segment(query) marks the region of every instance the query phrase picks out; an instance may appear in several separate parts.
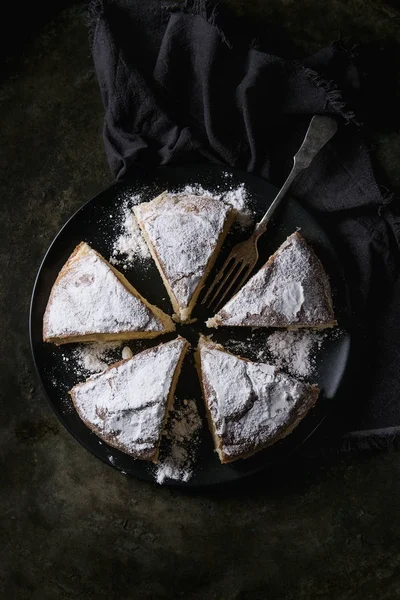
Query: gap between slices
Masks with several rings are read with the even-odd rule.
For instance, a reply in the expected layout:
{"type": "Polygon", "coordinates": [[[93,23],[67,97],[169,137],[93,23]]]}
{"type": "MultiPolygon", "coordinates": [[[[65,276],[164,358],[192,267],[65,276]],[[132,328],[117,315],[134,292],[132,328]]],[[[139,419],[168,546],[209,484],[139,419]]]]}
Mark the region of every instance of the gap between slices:
{"type": "Polygon", "coordinates": [[[175,339],[146,350],[126,360],[112,365],[105,371],[72,388],[69,393],[80,418],[97,436],[108,444],[138,459],[157,462],[162,433],[166,425],[169,413],[173,406],[175,390],[184,358],[189,346],[187,341],[180,336],[175,339]]]}
{"type": "Polygon", "coordinates": [[[76,248],[60,271],[51,291],[43,320],[43,340],[57,345],[76,342],[106,341],[151,338],[175,330],[175,326],[171,318],[160,309],[146,301],[124,276],[86,243],[81,242],[76,248]]]}
{"type": "Polygon", "coordinates": [[[178,322],[187,323],[208,275],[212,268],[228,232],[236,216],[236,211],[220,200],[204,196],[181,194],[172,194],[164,192],[153,200],[134,207],[134,212],[148,247],[158,269],[171,301],[175,314],[173,318],[178,322]]]}
{"type": "Polygon", "coordinates": [[[319,392],[316,386],[304,383],[277,370],[274,366],[263,363],[256,363],[228,352],[220,345],[213,342],[208,338],[201,336],[195,357],[210,429],[214,442],[215,448],[222,464],[242,458],[246,458],[275,443],[292,432],[316,402],[319,392]]]}
{"type": "Polygon", "coordinates": [[[207,321],[207,326],[216,328],[222,326],[273,327],[292,329],[306,328],[321,329],[335,326],[337,323],[334,316],[329,279],[319,259],[300,233],[296,232],[289,237],[257,272],[250,279],[224,306],[215,316],[207,321]]]}

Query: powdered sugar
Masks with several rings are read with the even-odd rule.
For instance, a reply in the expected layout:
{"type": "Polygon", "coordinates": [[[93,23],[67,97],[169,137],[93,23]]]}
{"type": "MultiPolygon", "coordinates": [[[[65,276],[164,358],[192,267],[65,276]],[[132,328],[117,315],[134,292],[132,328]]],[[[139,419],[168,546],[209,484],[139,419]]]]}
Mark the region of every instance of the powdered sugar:
{"type": "MultiPolygon", "coordinates": [[[[271,333],[267,330],[254,329],[251,335],[246,336],[245,340],[229,339],[225,345],[226,349],[235,354],[260,362],[268,362],[296,377],[309,378],[313,375],[318,354],[324,341],[328,335],[326,331],[321,332],[305,329],[295,331],[281,330],[276,330],[271,333]]],[[[329,332],[329,339],[333,339],[336,334],[336,329],[329,332]]]]}
{"type": "Polygon", "coordinates": [[[44,317],[44,338],[56,338],[62,336],[77,336],[102,333],[109,334],[137,331],[150,332],[162,331],[164,327],[160,320],[154,316],[142,301],[127,290],[104,260],[86,244],[82,243],[74,252],[62,269],[53,288],[44,317]]]}
{"type": "Polygon", "coordinates": [[[320,327],[335,325],[329,282],[321,264],[307,243],[299,234],[295,233],[284,242],[275,254],[243,287],[223,308],[214,318],[208,321],[207,325],[211,327],[220,325],[231,326],[279,327],[297,326],[320,327]]]}
{"type": "Polygon", "coordinates": [[[221,195],[221,200],[226,203],[232,206],[237,212],[237,221],[243,228],[247,228],[252,222],[253,218],[248,204],[249,202],[249,196],[244,184],[242,184],[236,188],[228,191],[221,195]]]}
{"type": "MultiPolygon", "coordinates": [[[[248,336],[245,340],[240,340],[231,338],[224,343],[224,346],[229,352],[243,356],[247,358],[256,359],[259,351],[259,345],[257,341],[253,341],[254,333],[248,336]]],[[[213,336],[209,336],[210,338],[213,336]]]]}
{"type": "Polygon", "coordinates": [[[121,347],[121,342],[113,342],[99,343],[95,342],[93,343],[80,345],[73,350],[72,355],[77,364],[78,368],[89,373],[96,373],[104,371],[108,366],[110,364],[118,360],[116,350],[121,347]]]}
{"type": "MultiPolygon", "coordinates": [[[[308,377],[313,373],[315,362],[315,351],[321,347],[325,334],[305,330],[303,331],[277,331],[270,335],[267,340],[267,347],[276,365],[287,370],[295,376],[304,377],[308,377]]],[[[262,360],[262,355],[258,357],[262,360]]]]}
{"type": "Polygon", "coordinates": [[[75,406],[80,416],[95,432],[101,439],[134,456],[145,459],[151,459],[156,452],[166,411],[168,396],[176,366],[186,343],[181,337],[147,350],[103,373],[96,375],[71,390],[75,406]]]}
{"type": "Polygon", "coordinates": [[[274,366],[268,364],[250,362],[229,354],[209,341],[202,340],[200,347],[202,375],[205,381],[206,399],[216,433],[221,443],[222,454],[232,459],[246,452],[252,452],[274,441],[290,428],[293,423],[301,419],[316,400],[316,394],[311,387],[275,370],[274,366]]]}
{"type": "Polygon", "coordinates": [[[202,425],[195,401],[192,399],[188,400],[184,399],[183,403],[175,404],[174,410],[171,412],[165,432],[165,447],[161,449],[159,462],[156,469],[155,476],[157,483],[163,484],[166,479],[170,479],[187,482],[192,476],[198,438],[197,435],[202,425]]]}
{"type": "Polygon", "coordinates": [[[151,255],[142,234],[133,211],[133,206],[141,202],[141,195],[130,195],[122,201],[119,218],[121,231],[113,244],[110,262],[125,270],[132,267],[136,263],[140,263],[141,268],[147,268],[151,263],[151,255]]]}
{"type": "MultiPolygon", "coordinates": [[[[209,190],[205,189],[199,184],[185,186],[180,192],[187,195],[204,196],[221,201],[235,209],[237,211],[236,218],[236,222],[244,229],[251,225],[253,218],[252,212],[250,208],[250,197],[248,192],[243,184],[220,193],[212,192],[209,190]]],[[[224,174],[225,180],[233,175],[227,172],[224,174]]]]}
{"type": "Polygon", "coordinates": [[[214,253],[230,211],[229,207],[217,200],[203,196],[183,195],[174,195],[167,193],[160,196],[149,203],[143,203],[134,209],[141,226],[145,231],[156,253],[163,272],[182,312],[181,318],[189,304],[200,283],[210,259],[214,253]]]}
{"type": "Polygon", "coordinates": [[[302,284],[296,281],[289,281],[285,286],[284,284],[281,294],[277,294],[275,290],[276,298],[273,299],[275,303],[275,309],[279,314],[283,314],[289,321],[295,320],[303,305],[304,301],[304,290],[302,284]]]}

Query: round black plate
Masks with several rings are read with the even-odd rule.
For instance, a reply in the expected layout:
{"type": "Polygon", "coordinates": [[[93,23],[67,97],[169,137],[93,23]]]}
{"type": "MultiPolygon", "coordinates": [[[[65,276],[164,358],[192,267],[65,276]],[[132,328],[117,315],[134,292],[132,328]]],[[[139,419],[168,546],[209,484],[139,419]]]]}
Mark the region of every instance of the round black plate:
{"type": "MultiPolygon", "coordinates": [[[[67,391],[85,377],[79,377],[71,367],[68,356],[73,350],[73,345],[58,347],[42,342],[42,319],[51,289],[59,271],[78,243],[84,240],[108,259],[110,255],[112,243],[116,236],[115,224],[120,210],[121,198],[128,193],[141,195],[142,201],[150,200],[165,190],[178,190],[189,184],[198,184],[216,193],[244,184],[251,199],[251,205],[257,219],[263,215],[278,190],[265,181],[246,173],[214,166],[196,166],[192,167],[138,169],[130,180],[114,184],[81,207],[63,227],[51,245],[40,267],[32,295],[30,318],[31,347],[38,374],[51,405],[59,419],[71,434],[94,455],[124,472],[145,479],[154,480],[152,469],[148,464],[134,459],[100,441],[84,424],[74,410],[67,391]]],[[[325,233],[312,217],[295,200],[287,199],[259,245],[261,265],[297,227],[312,246],[323,263],[331,279],[336,314],[342,333],[328,337],[318,355],[313,381],[322,391],[316,406],[290,436],[250,458],[222,466],[213,450],[211,437],[204,422],[194,475],[187,483],[168,481],[170,485],[190,487],[224,483],[240,479],[258,471],[288,455],[311,435],[321,423],[334,403],[348,360],[350,337],[347,332],[348,306],[346,289],[338,264],[336,253],[325,233]]],[[[232,328],[208,330],[203,321],[212,314],[198,305],[192,316],[198,317],[197,322],[187,326],[178,326],[178,332],[196,346],[199,333],[213,334],[213,340],[225,344],[234,340],[246,342],[253,335],[251,345],[262,345],[267,332],[261,330],[253,332],[249,329],[232,328]]],[[[154,264],[144,270],[138,264],[123,273],[147,299],[171,314],[172,310],[160,277],[154,264]]],[[[195,398],[204,418],[204,410],[192,356],[185,359],[176,395],[185,398],[195,398]]],[[[249,234],[236,230],[229,236],[217,263],[215,270],[229,251],[229,247],[249,234]]],[[[134,352],[173,338],[175,334],[151,340],[129,343],[134,352]]],[[[251,352],[241,351],[242,355],[252,358],[251,352]]]]}

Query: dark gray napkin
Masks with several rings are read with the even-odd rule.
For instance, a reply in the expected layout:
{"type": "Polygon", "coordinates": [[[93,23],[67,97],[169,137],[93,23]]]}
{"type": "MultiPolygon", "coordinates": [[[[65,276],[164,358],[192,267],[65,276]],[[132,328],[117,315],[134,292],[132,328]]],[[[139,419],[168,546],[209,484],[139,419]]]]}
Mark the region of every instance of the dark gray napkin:
{"type": "Polygon", "coordinates": [[[337,117],[340,130],[293,186],[293,193],[319,220],[333,239],[342,261],[351,296],[354,344],[344,400],[335,423],[334,435],[344,434],[371,440],[400,432],[400,220],[397,200],[377,185],[365,139],[364,127],[359,122],[370,108],[372,87],[370,73],[360,68],[363,49],[349,51],[336,43],[301,62],[281,58],[265,51],[270,41],[266,31],[258,31],[255,24],[233,18],[229,13],[218,15],[213,5],[194,1],[178,6],[154,0],[94,0],[89,8],[92,51],[105,110],[104,129],[105,148],[111,169],[118,179],[129,173],[130,168],[141,163],[159,165],[210,162],[243,169],[261,176],[279,186],[285,178],[312,115],[325,114],[337,117]]]}

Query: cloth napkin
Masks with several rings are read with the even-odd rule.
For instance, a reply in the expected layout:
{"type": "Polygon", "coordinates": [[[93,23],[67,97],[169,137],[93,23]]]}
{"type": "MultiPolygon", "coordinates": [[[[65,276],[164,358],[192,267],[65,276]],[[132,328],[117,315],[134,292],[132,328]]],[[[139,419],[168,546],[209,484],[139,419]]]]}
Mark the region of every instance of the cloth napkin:
{"type": "Polygon", "coordinates": [[[92,52],[105,111],[104,124],[104,144],[110,168],[117,179],[123,178],[137,164],[168,165],[208,162],[248,170],[279,186],[287,176],[312,114],[326,114],[337,118],[340,131],[293,184],[292,193],[322,224],[334,242],[343,265],[350,292],[353,327],[353,345],[344,403],[330,430],[331,437],[370,443],[389,439],[400,432],[400,215],[398,200],[377,182],[366,140],[366,128],[362,122],[383,109],[374,104],[374,76],[385,71],[370,67],[380,61],[364,61],[366,50],[362,48],[347,50],[338,42],[301,61],[272,54],[283,47],[266,29],[260,30],[256,24],[220,11],[213,4],[196,1],[177,4],[155,0],[96,0],[89,3],[89,21],[92,52]]]}

